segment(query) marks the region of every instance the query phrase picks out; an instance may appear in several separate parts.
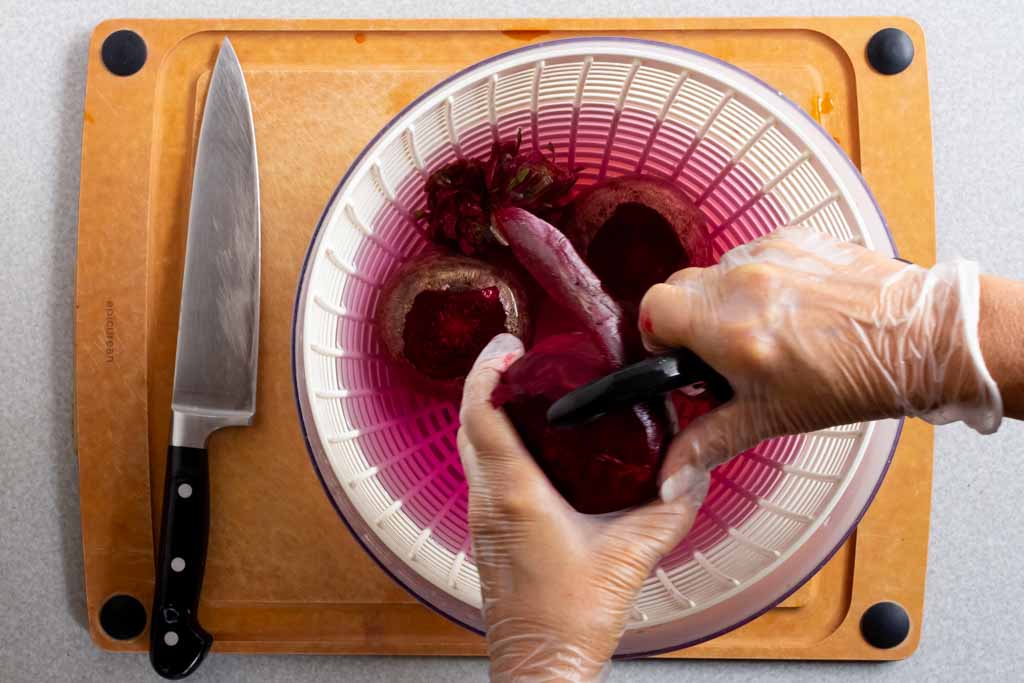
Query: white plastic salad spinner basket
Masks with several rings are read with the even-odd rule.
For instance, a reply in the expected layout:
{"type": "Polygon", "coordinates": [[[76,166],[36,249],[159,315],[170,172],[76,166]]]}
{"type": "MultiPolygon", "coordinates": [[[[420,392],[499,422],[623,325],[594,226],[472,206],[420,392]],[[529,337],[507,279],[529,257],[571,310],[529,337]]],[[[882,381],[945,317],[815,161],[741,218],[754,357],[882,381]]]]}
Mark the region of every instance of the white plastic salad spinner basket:
{"type": "MultiPolygon", "coordinates": [[[[631,39],[595,38],[553,41],[505,53],[468,68],[429,90],[392,120],[363,151],[341,181],[322,216],[306,258],[296,306],[293,355],[297,400],[308,447],[323,484],[344,521],[381,567],[428,606],[471,629],[482,631],[479,582],[466,521],[466,487],[456,449],[457,405],[407,389],[385,356],[373,320],[381,284],[397,267],[428,244],[412,216],[425,205],[424,179],[431,171],[457,158],[486,156],[493,140],[512,139],[521,129],[525,145],[553,146],[560,164],[582,166],[581,187],[607,177],[643,173],[674,180],[706,214],[716,255],[782,226],[803,225],[895,256],[885,222],[857,170],[830,137],[783,95],[742,70],[708,56],[666,44],[631,39]]],[[[767,442],[714,471],[712,488],[692,531],[645,582],[617,654],[626,656],[659,652],[695,644],[743,624],[781,601],[820,568],[849,535],[880,485],[899,436],[899,420],[858,424],[767,442]]]]}

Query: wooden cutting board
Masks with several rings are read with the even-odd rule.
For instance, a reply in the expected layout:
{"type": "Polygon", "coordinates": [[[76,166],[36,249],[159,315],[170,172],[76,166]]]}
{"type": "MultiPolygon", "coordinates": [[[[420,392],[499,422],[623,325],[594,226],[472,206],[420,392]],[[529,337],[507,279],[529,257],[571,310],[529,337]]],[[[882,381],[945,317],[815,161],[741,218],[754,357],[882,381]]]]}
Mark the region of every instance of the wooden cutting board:
{"type": "MultiPolygon", "coordinates": [[[[772,84],[818,119],[862,170],[888,219],[901,255],[923,265],[933,263],[935,247],[930,117],[923,32],[910,20],[889,18],[757,19],[334,21],[216,20],[114,20],[98,25],[91,40],[84,119],[76,303],[76,426],[87,597],[91,635],[100,647],[115,650],[144,650],[147,633],[116,639],[101,626],[99,614],[113,595],[133,596],[148,611],[153,591],[155,523],[159,516],[193,153],[203,99],[221,37],[230,36],[245,71],[252,101],[260,165],[263,229],[261,349],[257,417],[253,428],[218,432],[211,441],[212,502],[210,547],[200,614],[217,651],[480,655],[484,641],[423,607],[388,578],[353,541],[318,483],[301,436],[290,375],[291,323],[299,269],[316,221],[345,168],[379,128],[425,88],[475,61],[524,44],[569,36],[616,34],[677,43],[732,62],[772,84]],[[909,69],[895,77],[872,71],[864,56],[867,39],[884,26],[899,26],[913,38],[917,55],[909,69]],[[130,77],[111,74],[100,57],[107,36],[123,28],[136,32],[147,45],[145,65],[130,77]]],[[[927,549],[933,441],[930,426],[909,421],[883,487],[855,534],[804,588],[754,622],[705,644],[668,656],[729,658],[894,659],[911,655],[920,637],[927,549]],[[911,631],[904,643],[887,651],[865,643],[858,626],[865,609],[880,601],[897,601],[910,613],[911,631]]]]}

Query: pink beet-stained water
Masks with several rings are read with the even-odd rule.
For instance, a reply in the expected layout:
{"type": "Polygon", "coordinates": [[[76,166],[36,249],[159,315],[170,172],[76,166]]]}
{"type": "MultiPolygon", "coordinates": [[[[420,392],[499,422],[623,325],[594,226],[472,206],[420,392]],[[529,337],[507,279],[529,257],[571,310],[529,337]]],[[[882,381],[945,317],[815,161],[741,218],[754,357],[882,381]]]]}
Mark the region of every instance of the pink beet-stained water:
{"type": "MultiPolygon", "coordinates": [[[[348,279],[340,301],[330,302],[347,312],[337,319],[337,344],[347,355],[326,360],[351,396],[337,406],[351,430],[340,436],[357,448],[372,474],[401,505],[401,511],[453,553],[471,551],[467,520],[467,489],[457,451],[458,403],[425,394],[408,384],[402,372],[388,359],[372,322],[382,282],[400,265],[395,253],[410,256],[424,250],[429,242],[411,215],[426,207],[422,176],[416,175],[398,185],[395,202],[386,204],[373,220],[375,239],[363,241],[350,262],[360,277],[348,279]]],[[[697,205],[707,221],[707,239],[714,260],[731,248],[768,233],[784,223],[783,212],[773,197],[759,194],[762,183],[756,174],[741,163],[730,164],[733,154],[706,136],[694,145],[695,132],[670,119],[659,120],[654,113],[629,110],[620,113],[613,143],[608,145],[608,122],[617,115],[613,106],[589,106],[576,113],[570,104],[541,103],[536,118],[536,136],[530,112],[500,118],[495,129],[485,125],[460,133],[461,154],[467,158],[486,156],[495,139],[514,139],[519,128],[523,128],[523,145],[544,148],[551,142],[557,162],[566,167],[581,166],[578,188],[582,189],[606,178],[639,174],[655,176],[675,183],[697,205]]],[[[694,550],[707,550],[726,536],[722,524],[740,528],[756,508],[758,498],[770,498],[781,476],[781,467],[798,452],[802,437],[787,437],[767,442],[716,470],[707,500],[688,539],[661,564],[668,569],[689,560],[694,550]]],[[[549,302],[540,301],[536,307],[535,342],[572,328],[549,302]]],[[[446,156],[426,160],[426,172],[432,172],[455,158],[446,156]]],[[[359,480],[341,484],[360,487],[359,480]]]]}

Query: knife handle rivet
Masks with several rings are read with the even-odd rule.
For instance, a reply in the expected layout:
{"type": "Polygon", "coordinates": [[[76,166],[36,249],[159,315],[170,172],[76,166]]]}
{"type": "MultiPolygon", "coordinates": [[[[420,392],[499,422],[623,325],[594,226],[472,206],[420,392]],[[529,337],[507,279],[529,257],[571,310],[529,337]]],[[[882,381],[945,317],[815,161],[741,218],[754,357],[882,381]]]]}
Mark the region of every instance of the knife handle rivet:
{"type": "Polygon", "coordinates": [[[178,610],[172,607],[168,607],[163,609],[163,617],[165,622],[169,624],[174,624],[178,622],[179,616],[178,610]]]}
{"type": "Polygon", "coordinates": [[[178,644],[179,640],[178,634],[174,631],[169,631],[164,634],[163,640],[165,644],[169,646],[174,646],[178,644]]]}
{"type": "Polygon", "coordinates": [[[177,492],[180,497],[184,499],[190,498],[193,492],[192,486],[186,483],[181,483],[177,488],[177,492]]]}
{"type": "Polygon", "coordinates": [[[171,569],[175,572],[179,573],[184,570],[186,564],[184,559],[180,557],[174,557],[171,562],[171,569]]]}
{"type": "Polygon", "coordinates": [[[130,30],[119,30],[110,34],[104,41],[101,47],[101,57],[104,65],[113,74],[124,77],[132,75],[140,71],[147,59],[147,49],[145,41],[138,33],[130,30]]]}

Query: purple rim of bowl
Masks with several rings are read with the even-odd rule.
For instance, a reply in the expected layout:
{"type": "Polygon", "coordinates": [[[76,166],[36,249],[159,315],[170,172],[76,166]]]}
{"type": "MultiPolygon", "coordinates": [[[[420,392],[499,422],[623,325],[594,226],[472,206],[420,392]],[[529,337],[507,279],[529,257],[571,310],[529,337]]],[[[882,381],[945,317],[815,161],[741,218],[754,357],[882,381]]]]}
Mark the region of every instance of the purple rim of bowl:
{"type": "MultiPolygon", "coordinates": [[[[712,61],[775,92],[778,98],[809,121],[840,154],[860,181],[881,222],[894,254],[898,258],[898,251],[890,229],[877,201],[859,170],[845,152],[813,118],[783,94],[759,78],[739,67],[702,52],[660,41],[612,36],[589,36],[546,41],[500,53],[460,70],[431,87],[405,106],[370,140],[353,160],[332,193],[322,212],[310,241],[300,272],[293,313],[291,345],[293,390],[299,422],[307,452],[324,492],[348,530],[367,554],[389,577],[429,609],[450,621],[479,635],[486,635],[483,631],[446,612],[421,595],[384,564],[363,540],[341,510],[317,461],[307,430],[299,392],[296,339],[299,323],[300,305],[303,298],[309,264],[328,212],[353,171],[372,147],[413,107],[442,87],[472,71],[499,59],[553,45],[570,44],[598,40],[636,45],[652,45],[695,55],[712,61]]],[[[887,474],[900,439],[904,422],[901,418],[890,450],[878,478],[863,507],[847,531],[814,569],[762,609],[712,634],[675,645],[645,652],[615,655],[613,659],[633,659],[653,656],[686,648],[711,640],[751,622],[783,601],[799,589],[829,561],[853,533],[873,501],[887,474]]]]}

